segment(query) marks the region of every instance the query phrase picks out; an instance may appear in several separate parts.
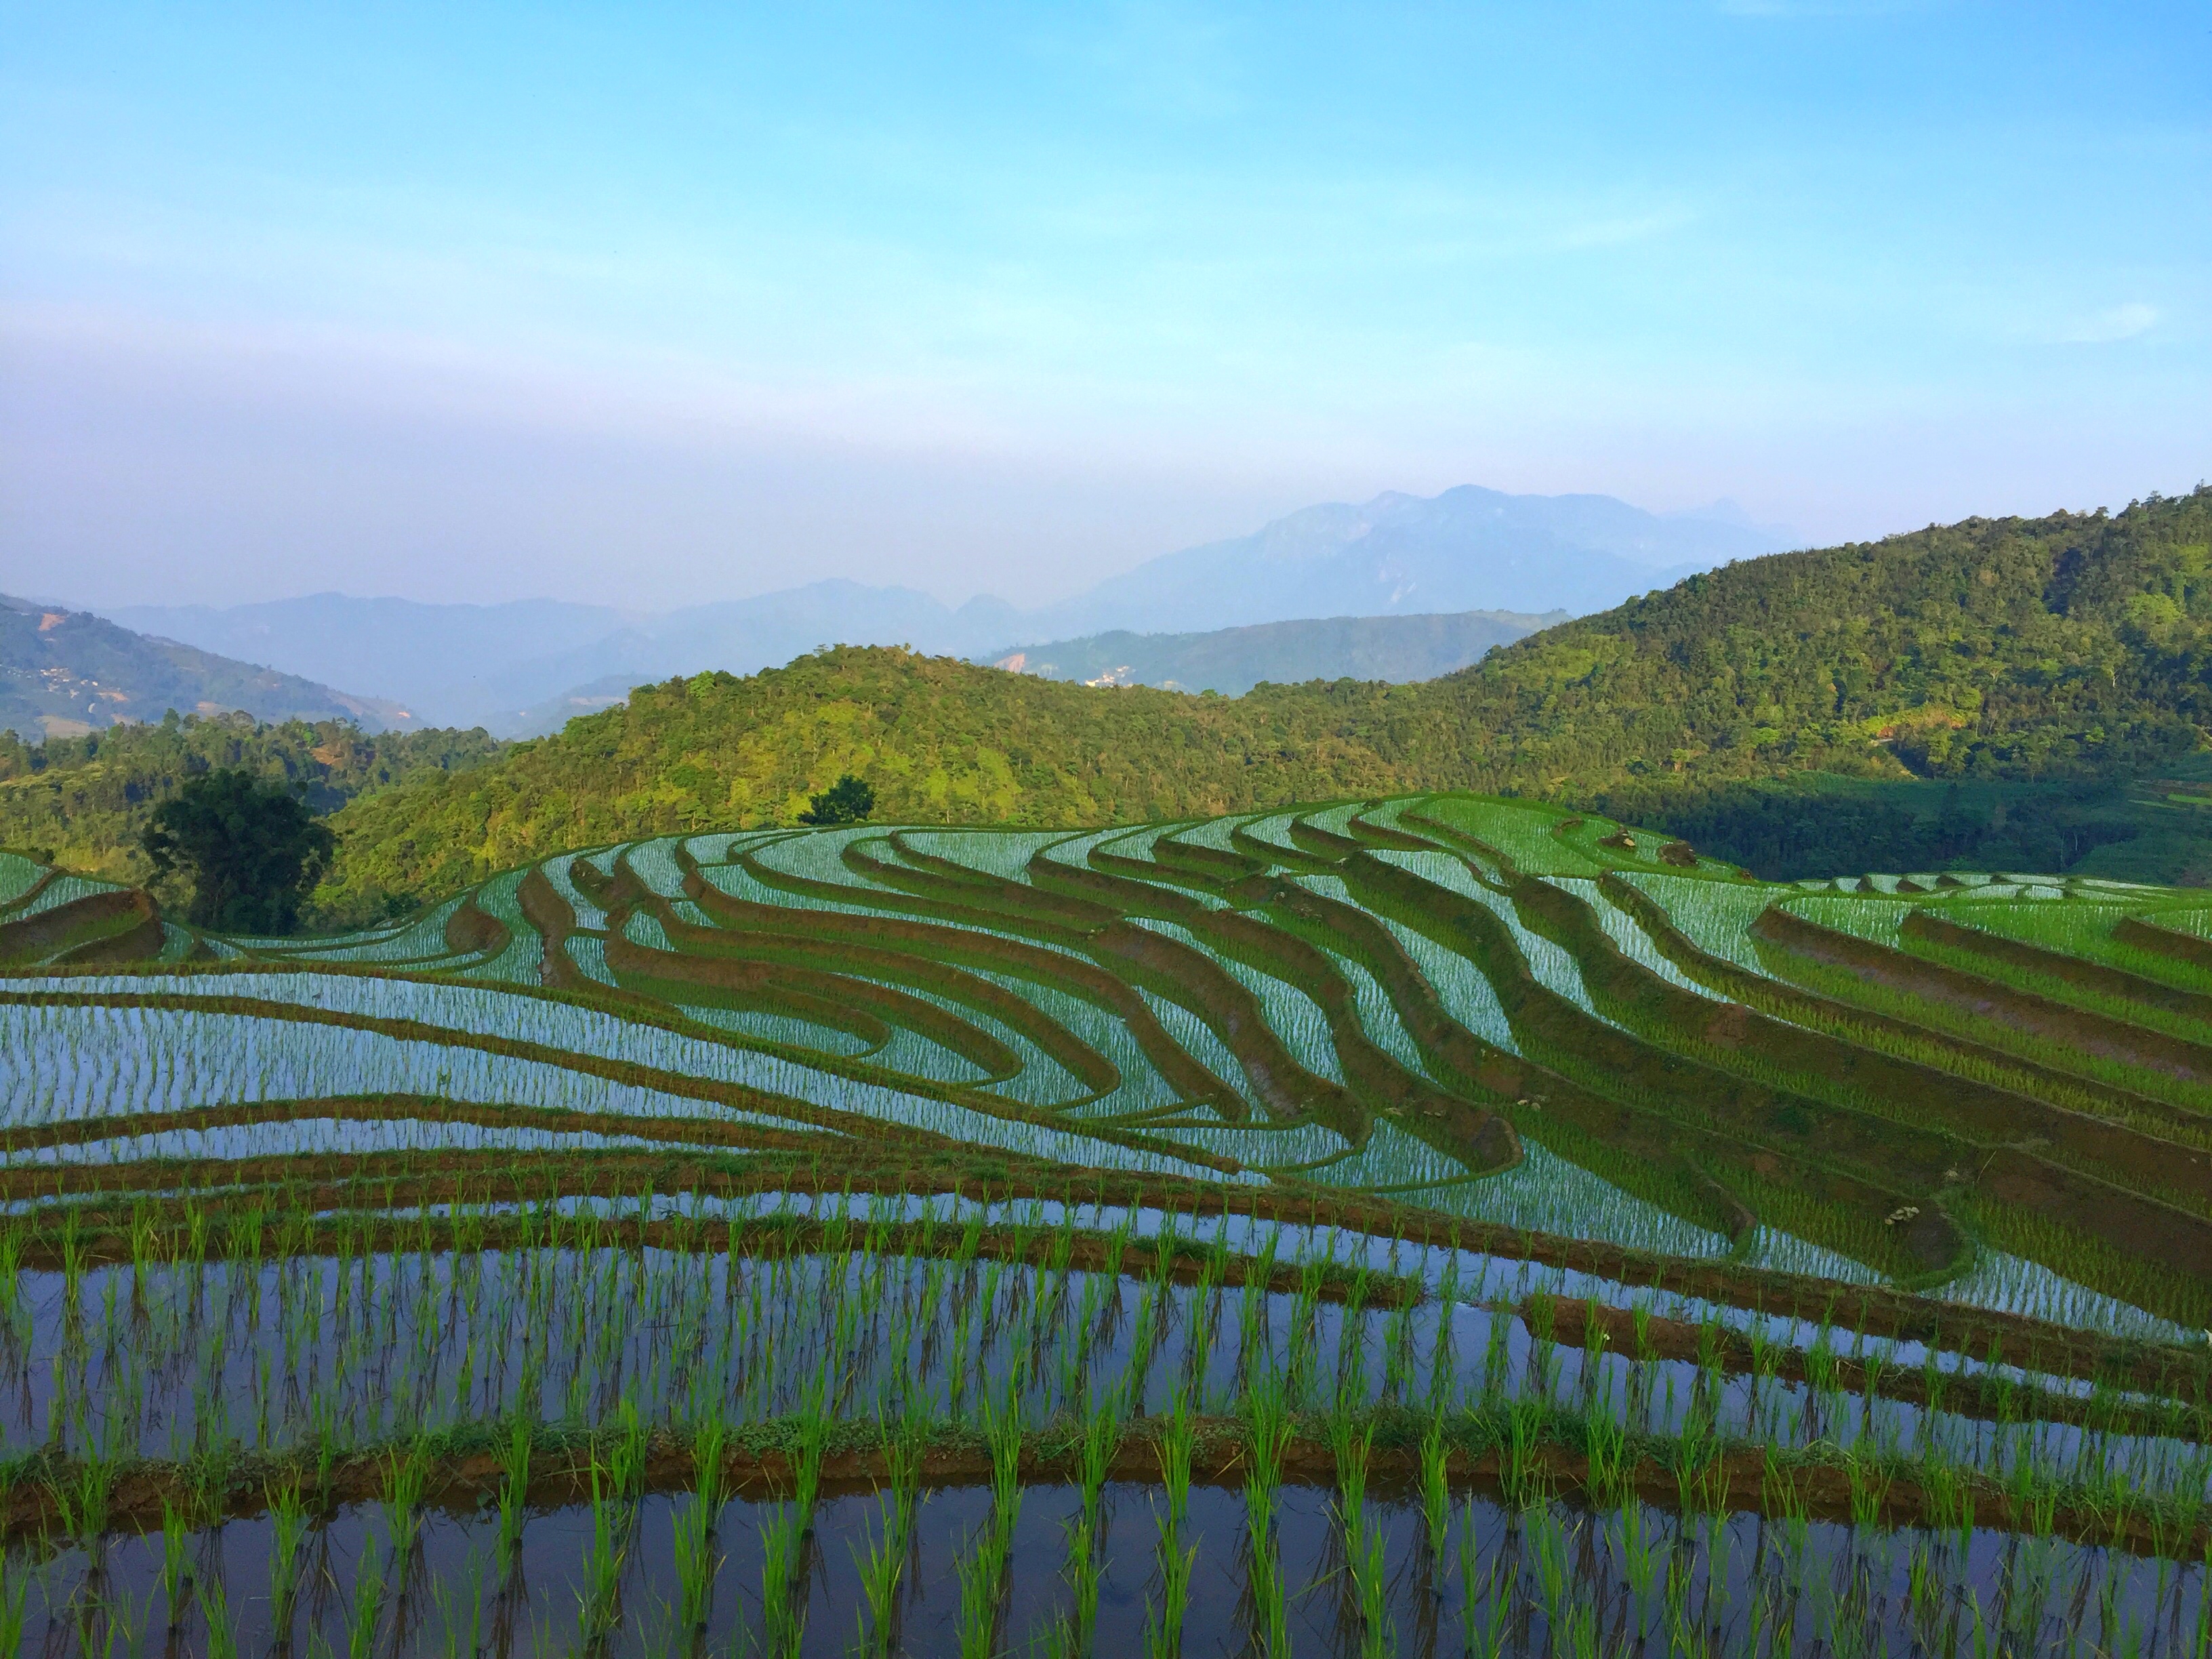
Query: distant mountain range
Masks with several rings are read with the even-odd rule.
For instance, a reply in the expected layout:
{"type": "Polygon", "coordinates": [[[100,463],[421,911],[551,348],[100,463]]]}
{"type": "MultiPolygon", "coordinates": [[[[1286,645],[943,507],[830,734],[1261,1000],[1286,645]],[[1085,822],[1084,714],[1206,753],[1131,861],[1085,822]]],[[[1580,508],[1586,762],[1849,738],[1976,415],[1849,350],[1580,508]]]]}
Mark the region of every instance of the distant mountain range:
{"type": "MultiPolygon", "coordinates": [[[[363,688],[434,724],[483,725],[500,736],[533,735],[622,698],[631,685],[713,669],[747,674],[826,643],[906,643],[927,652],[1000,659],[1036,641],[1067,641],[1109,632],[1178,635],[1306,618],[1434,616],[1448,612],[1589,613],[1703,568],[1788,545],[1787,532],[1752,525],[1728,503],[1683,515],[1656,515],[1609,497],[1512,495],[1468,485],[1431,499],[1389,493],[1363,505],[1322,504],[1275,521],[1252,535],[1164,555],[1068,600],[1028,612],[988,595],[954,608],[915,590],[831,580],[748,599],[649,614],[542,599],[488,606],[356,599],[333,592],[229,608],[130,606],[105,613],[124,625],[320,681],[363,688]]],[[[1272,658],[1263,677],[1303,679],[1331,671],[1272,658]]]]}
{"type": "Polygon", "coordinates": [[[325,593],[223,608],[140,606],[112,607],[102,614],[127,628],[332,684],[373,688],[437,726],[490,726],[511,705],[543,699],[586,677],[559,666],[563,656],[620,634],[632,618],[617,609],[536,599],[490,605],[433,604],[325,593]],[[532,662],[547,662],[549,668],[532,675],[532,662]]]}
{"type": "Polygon", "coordinates": [[[1252,535],[1164,555],[1065,602],[1024,617],[1030,638],[1079,635],[1115,629],[1146,633],[1208,629],[1297,618],[1447,613],[1484,610],[1584,615],[1715,565],[1781,550],[1791,541],[1786,532],[1751,526],[1727,502],[1695,515],[1659,516],[1604,495],[1520,496],[1466,485],[1430,499],[1389,492],[1361,505],[1323,504],[1279,519],[1252,535]]]}
{"type": "Polygon", "coordinates": [[[0,596],[0,727],[31,741],[79,735],[126,721],[159,721],[171,708],[186,714],[241,710],[264,720],[346,719],[375,732],[420,725],[405,708],[386,701],[355,696],[299,677],[235,660],[167,639],[149,637],[87,612],[0,596]]]}
{"type": "Polygon", "coordinates": [[[1402,684],[1431,679],[1470,665],[1493,647],[1569,618],[1564,610],[1540,615],[1478,610],[1457,614],[1304,619],[1182,634],[1139,634],[1123,630],[1024,647],[992,660],[992,665],[1012,672],[1091,685],[1146,685],[1178,690],[1241,696],[1260,683],[1289,684],[1344,678],[1402,684]]]}

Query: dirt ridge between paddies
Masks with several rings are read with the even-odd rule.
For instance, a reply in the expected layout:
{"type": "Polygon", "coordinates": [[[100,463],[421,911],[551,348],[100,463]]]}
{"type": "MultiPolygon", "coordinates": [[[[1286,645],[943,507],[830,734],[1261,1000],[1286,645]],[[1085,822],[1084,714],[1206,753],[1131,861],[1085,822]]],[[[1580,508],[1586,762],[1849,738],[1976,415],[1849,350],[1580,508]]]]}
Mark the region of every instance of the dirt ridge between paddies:
{"type": "Polygon", "coordinates": [[[2161,1133],[2186,1133],[2212,1126],[2212,1121],[2179,1105],[2075,1073],[2063,1072],[2009,1050],[1977,1043],[1938,1027],[1918,1025],[1890,1014],[1826,996],[1789,980],[1759,973],[1703,949],[1681,931],[1657,901],[1613,871],[1598,878],[1599,888],[1644,928],[1663,956],[1690,977],[1757,1011],[1769,1013],[1796,1029],[1829,1030],[1845,1042],[1881,1054],[1881,1041],[1914,1045],[1947,1057],[1951,1066],[1913,1060],[1964,1087],[1978,1087],[1981,1082],[1960,1068],[1972,1066],[2012,1080],[1986,1086],[2081,1113],[2151,1127],[2161,1133]]]}
{"type": "MultiPolygon", "coordinates": [[[[2183,1515],[2106,1490],[2071,1485],[2027,1494],[1967,1468],[1944,1467],[1940,1485],[1917,1458],[1859,1456],[1826,1444],[1787,1452],[1677,1437],[1638,1437],[1615,1463],[1577,1443],[1583,1420],[1554,1406],[1533,1426],[1556,1436],[1512,1444],[1504,1410],[1446,1415],[1448,1488],[1496,1495],[1510,1504],[1571,1493],[1602,1506],[1632,1500],[1674,1513],[1790,1515],[1856,1525],[1997,1528],[2146,1554],[2185,1557],[2212,1543],[2203,1506],[2183,1515]]],[[[0,1534],[16,1541],[63,1531],[76,1490],[97,1481],[108,1534],[158,1529],[166,1510],[216,1523],[264,1514],[275,1491],[297,1492],[317,1514],[385,1498],[396,1468],[411,1457],[426,1462],[422,1501],[460,1516],[478,1513],[506,1479],[495,1440],[510,1428],[506,1419],[349,1451],[320,1464],[309,1454],[229,1453],[219,1472],[199,1462],[141,1461],[95,1467],[29,1455],[9,1468],[0,1534]]],[[[918,1486],[939,1489],[988,1486],[994,1473],[993,1452],[973,1425],[957,1421],[905,1426],[913,1441],[898,1451],[884,1444],[899,1425],[834,1421],[815,1473],[822,1498],[889,1490],[906,1462],[918,1486]]],[[[801,1425],[793,1419],[729,1430],[720,1489],[754,1502],[782,1499],[795,1489],[801,1425]]],[[[550,1509],[586,1501],[604,1474],[610,1433],[540,1427],[534,1435],[525,1504],[550,1509]]],[[[1387,1408],[1353,1415],[1376,1430],[1366,1452],[1370,1486],[1413,1495],[1422,1468],[1419,1436],[1434,1419],[1425,1411],[1387,1408]]],[[[1200,1485],[1241,1487],[1247,1475],[1245,1425],[1240,1418],[1192,1415],[1191,1477],[1200,1485]]],[[[1022,1485],[1073,1486],[1081,1478],[1081,1425],[1062,1421],[1026,1432],[1015,1466],[1022,1485]]],[[[1285,1482],[1324,1489],[1337,1486],[1337,1454],[1323,1419],[1296,1413],[1279,1462],[1285,1482]]],[[[1109,1480],[1151,1484],[1161,1478],[1160,1418],[1125,1419],[1103,1472],[1109,1480]]],[[[695,1490],[700,1474],[687,1442],[665,1430],[647,1436],[637,1492],[695,1490]]]]}
{"type": "MultiPolygon", "coordinates": [[[[1533,1055],[1517,1063],[1525,1095],[1598,1139],[1638,1151],[1664,1165],[1684,1161],[1686,1154],[1799,1191],[1815,1204],[1835,1206],[1872,1223],[1911,1208],[1912,1216],[1894,1243],[1901,1261],[1869,1263],[1901,1277],[1951,1273],[1965,1265],[1971,1244],[1937,1206],[1921,1203],[1959,1157],[1960,1142],[1939,1133],[1877,1136],[1865,1122],[1846,1146],[1832,1132],[1847,1117],[1661,1050],[1574,1005],[1536,980],[1503,921],[1486,906],[1370,855],[1355,854],[1340,866],[1344,878],[1362,905],[1471,958],[1489,978],[1518,1040],[1533,1055]]],[[[1865,1247],[1856,1237],[1823,1229],[1812,1240],[1863,1261],[1865,1247]]]]}
{"type": "Polygon", "coordinates": [[[1914,905],[1899,925],[1899,935],[1909,940],[1924,940],[2097,995],[2190,1022],[2212,1032],[2212,994],[2167,983],[2105,963],[2054,951],[1990,930],[1965,907],[1914,905]]]}
{"type": "Polygon", "coordinates": [[[2212,1045],[2194,1042],[2095,1013],[1819,924],[1774,905],[1753,921],[1753,934],[1787,952],[1823,966],[1837,968],[1868,982],[2007,1027],[2026,1036],[2060,1042],[2083,1053],[2193,1085],[2212,1085],[2212,1045]]]}
{"type": "MultiPolygon", "coordinates": [[[[2012,1142],[2002,1092],[1904,1069],[1910,1065],[1778,1021],[1747,1006],[1732,1016],[1630,961],[1574,894],[1518,872],[1504,850],[1411,810],[1401,816],[1450,843],[1467,847],[1507,874],[1510,899],[1577,959],[1595,991],[1632,1001],[1701,1046],[1720,1023],[1724,1048],[1766,1039],[1815,1063],[1823,1050],[1917,1084],[1914,1092],[1929,1109],[1910,1117],[1845,1107],[1784,1091],[1770,1091],[1764,1108],[1753,1083],[1723,1125],[1723,1141],[1700,1140],[1699,1147],[1765,1180],[1789,1174],[1816,1196],[1865,1209],[1837,1180],[1873,1177],[1868,1197],[1898,1196],[1884,1216],[1910,1215],[1915,1229],[1939,1216],[1955,1243],[1953,1267],[1964,1266],[1967,1245],[1941,1201],[1954,1187],[1986,1183],[1990,1195],[2197,1279],[2212,1276],[2212,1219],[2106,1177],[2102,1170],[2121,1170],[2200,1200],[2212,1177],[2212,1155],[2120,1125],[2025,1098],[2016,1107],[2078,1152],[2093,1153],[2101,1168],[2084,1172],[2012,1142]],[[1725,1144],[1732,1137],[1757,1150],[1748,1160],[1725,1144]]],[[[1417,910],[1441,915],[1462,928],[1518,1029],[1561,1053],[1601,1053],[1610,1070],[1680,1099],[1677,1067],[1645,1062],[1649,1044],[1607,1025],[1538,985],[1496,916],[1443,888],[1370,858],[1346,854],[1339,866],[1374,908],[1400,900],[1399,920],[1415,924],[1417,910]]],[[[1808,1236],[1856,1256],[1862,1253],[1814,1230],[1808,1236]]],[[[1753,927],[1756,933],[1781,912],[1770,908],[1753,927]]]]}
{"type": "MultiPolygon", "coordinates": [[[[228,1182],[218,1194],[156,1196],[104,1165],[16,1170],[0,1176],[0,1194],[28,1197],[113,1193],[114,1200],[72,1206],[66,1238],[58,1220],[26,1232],[21,1264],[58,1270],[71,1251],[83,1267],[132,1262],[149,1226],[171,1240],[188,1237],[187,1208],[203,1206],[201,1224],[228,1242],[240,1217],[258,1209],[271,1229],[281,1215],[327,1212],[311,1237],[357,1237],[390,1249],[540,1248],[568,1236],[569,1220],[523,1211],[502,1215],[382,1220],[378,1211],[438,1204],[538,1206],[584,1196],[634,1202],[644,1193],[721,1198],[779,1193],[865,1200],[872,1193],[956,1196],[983,1204],[1024,1200],[1156,1210],[1182,1218],[1230,1217],[1350,1232],[1583,1272],[1629,1288],[1647,1287],[1749,1311],[1960,1352],[2034,1371],[2191,1401],[2212,1394],[2212,1351],[2111,1337],[2014,1314],[1720,1261],[1698,1261],[1462,1220],[1344,1189],[1206,1186],[1178,1177],[1098,1170],[1078,1171],[1011,1155],[986,1158],[962,1147],[893,1158],[840,1145],[827,1168],[818,1152],[701,1158],[610,1152],[533,1158],[527,1172],[513,1170],[511,1154],[416,1155],[416,1169],[351,1158],[354,1179],[304,1179],[297,1160],[272,1159],[265,1179],[245,1182],[234,1163],[210,1166],[228,1182]]],[[[651,1222],[585,1217],[596,1239],[698,1252],[716,1249],[726,1224],[706,1218],[651,1222]]],[[[264,1231],[254,1253],[276,1255],[281,1240],[264,1231]]]]}
{"type": "Polygon", "coordinates": [[[1206,854],[1212,871],[1235,879],[1224,886],[1212,874],[1188,878],[1231,900],[1231,908],[1213,908],[1119,872],[1156,869],[1134,858],[1092,853],[1109,869],[1082,871],[1032,862],[1034,878],[1109,897],[1130,911],[1179,925],[1213,952],[1303,991],[1322,1011],[1346,1086],[1318,1079],[1291,1058],[1250,993],[1204,955],[1151,930],[1124,923],[1100,936],[1099,950],[1119,957],[1133,975],[1153,974],[1152,989],[1182,1003],[1218,1033],[1262,1093],[1285,1090],[1322,1121],[1357,1141],[1377,1114],[1398,1117],[1402,1127],[1439,1147],[1477,1174],[1510,1167],[1521,1155],[1515,1129],[1488,1103],[1486,1092],[1471,1096],[1445,1091],[1397,1060],[1367,1036],[1352,991],[1322,948],[1294,930],[1257,921],[1236,907],[1272,900],[1277,887],[1240,856],[1188,847],[1184,855],[1206,854]]]}
{"type": "Polygon", "coordinates": [[[93,893],[0,924],[0,965],[20,967],[57,956],[64,965],[86,965],[150,959],[161,951],[166,935],[158,907],[143,890],[133,887],[93,893]]]}

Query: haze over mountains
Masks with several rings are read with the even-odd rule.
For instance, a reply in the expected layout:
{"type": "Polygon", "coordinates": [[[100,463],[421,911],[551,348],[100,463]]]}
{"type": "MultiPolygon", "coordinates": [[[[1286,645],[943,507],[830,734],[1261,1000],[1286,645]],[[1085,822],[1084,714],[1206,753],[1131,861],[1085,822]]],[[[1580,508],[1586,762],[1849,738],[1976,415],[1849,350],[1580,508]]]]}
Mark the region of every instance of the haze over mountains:
{"type": "Polygon", "coordinates": [[[0,731],[13,731],[28,740],[75,736],[125,721],[159,721],[170,708],[188,714],[240,710],[262,720],[347,719],[374,731],[420,725],[405,708],[167,640],[149,638],[92,613],[0,595],[0,731]]]}
{"type": "Polygon", "coordinates": [[[1786,532],[1752,526],[1726,502],[1695,514],[1661,517],[1605,495],[1520,496],[1466,485],[1427,499],[1390,491],[1358,507],[1334,502],[1303,509],[1247,536],[1167,554],[1024,620],[1053,637],[1123,629],[1136,632],[1188,631],[1301,618],[1442,613],[1478,610],[1585,614],[1726,561],[1778,550],[1791,541],[1786,532]]]}
{"type": "Polygon", "coordinates": [[[1012,672],[1095,686],[1146,685],[1176,690],[1241,696],[1259,684],[1346,679],[1403,684],[1437,678],[1474,664],[1493,647],[1569,618],[1563,610],[1536,616],[1516,612],[1474,611],[1446,614],[1301,619],[1182,634],[1141,634],[1122,630],[1025,647],[992,660],[991,665],[1012,672]]]}
{"type": "MultiPolygon", "coordinates": [[[[918,591],[830,579],[752,598],[648,614],[542,599],[495,605],[441,605],[328,593],[223,608],[125,606],[104,613],[126,627],[404,705],[416,722],[486,726],[499,736],[533,735],[622,699],[632,685],[712,669],[749,673],[827,643],[908,643],[921,651],[999,659],[1036,641],[1067,642],[1110,631],[1182,634],[1304,619],[1423,617],[1405,634],[1414,661],[1433,647],[1437,615],[1468,611],[1587,614],[1703,568],[1787,546],[1788,532],[1750,524],[1727,502],[1692,514],[1660,516],[1602,495],[1513,495],[1468,485],[1430,499],[1389,492],[1362,505],[1322,504],[1286,516],[1248,536],[1166,554],[1067,600],[1027,612],[988,595],[954,608],[918,591]]],[[[1278,651],[1255,678],[1334,677],[1342,655],[1305,667],[1278,651]]]]}

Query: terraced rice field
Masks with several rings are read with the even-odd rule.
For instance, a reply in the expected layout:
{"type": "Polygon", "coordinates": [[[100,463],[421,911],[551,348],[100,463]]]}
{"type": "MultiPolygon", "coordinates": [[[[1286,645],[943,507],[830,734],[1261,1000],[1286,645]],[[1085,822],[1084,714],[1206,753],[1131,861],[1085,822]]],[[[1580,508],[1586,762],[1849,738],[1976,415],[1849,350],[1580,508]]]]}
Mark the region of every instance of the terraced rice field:
{"type": "Polygon", "coordinates": [[[489,879],[388,929],[336,940],[208,938],[161,917],[143,897],[0,854],[0,1652],[183,1654],[1151,1653],[2203,1653],[2212,1540],[2212,898],[2017,872],[1878,872],[1769,886],[1658,837],[1523,802],[1436,795],[1105,832],[889,828],[718,833],[579,850],[489,879]]]}

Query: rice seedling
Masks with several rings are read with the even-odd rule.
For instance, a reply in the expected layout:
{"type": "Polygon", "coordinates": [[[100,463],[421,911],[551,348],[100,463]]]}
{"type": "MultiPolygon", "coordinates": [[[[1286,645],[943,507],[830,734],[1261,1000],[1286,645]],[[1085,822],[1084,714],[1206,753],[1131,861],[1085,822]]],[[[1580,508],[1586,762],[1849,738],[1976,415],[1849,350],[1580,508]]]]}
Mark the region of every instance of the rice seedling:
{"type": "Polygon", "coordinates": [[[1178,1392],[1169,1411],[1158,1424],[1156,1448],[1168,1506],[1166,1526],[1169,1530],[1180,1529],[1188,1510],[1195,1427],[1187,1396],[1178,1392]]]}
{"type": "Polygon", "coordinates": [[[1365,1659],[1380,1659],[1395,1650],[1395,1632],[1391,1613],[1385,1540],[1379,1528],[1362,1528],[1347,1540],[1347,1557],[1355,1587],[1361,1636],[1361,1652],[1365,1659]]]}
{"type": "Polygon", "coordinates": [[[1104,1389],[1092,1399],[1084,1421],[1084,1433],[1079,1457],[1084,1522],[1096,1537],[1100,1499],[1112,1461],[1122,1437],[1122,1428],[1115,1392],[1104,1389]]]}
{"type": "Polygon", "coordinates": [[[432,1596],[445,1651],[453,1659],[484,1651],[483,1638],[483,1563],[472,1556],[465,1579],[458,1575],[450,1589],[443,1580],[432,1584],[432,1596]]]}
{"type": "Polygon", "coordinates": [[[972,1547],[956,1559],[956,1569],[960,1594],[957,1631],[958,1646],[962,1659],[992,1659],[997,1650],[997,1634],[1005,1589],[1006,1554],[995,1528],[981,1528],[970,1542],[972,1547]]]}
{"type": "Polygon", "coordinates": [[[386,1571],[373,1546],[365,1540],[356,1570],[346,1631],[348,1659],[370,1659],[375,1650],[377,1636],[382,1615],[386,1585],[386,1571]]]}
{"type": "Polygon", "coordinates": [[[1462,1620],[1467,1652],[1477,1659],[1499,1659],[1505,1650],[1507,1626],[1511,1617],[1519,1569],[1517,1561],[1501,1553],[1485,1559],[1481,1553],[1473,1499],[1468,1500],[1460,1535],[1459,1571],[1462,1600],[1462,1620]]]}
{"type": "Polygon", "coordinates": [[[202,1616],[206,1649],[210,1659],[234,1659],[240,1649],[223,1576],[218,1571],[205,1575],[198,1588],[198,1597],[202,1616]]]}
{"type": "Polygon", "coordinates": [[[1172,1528],[1164,1528],[1158,1553],[1160,1588],[1158,1600],[1152,1604],[1145,1629],[1145,1651],[1156,1659],[1170,1659],[1182,1652],[1183,1626],[1188,1609],[1191,1575],[1198,1547],[1181,1548],[1179,1536],[1172,1528]]]}
{"type": "Polygon", "coordinates": [[[422,1500],[430,1476],[430,1462],[427,1451],[417,1443],[392,1452],[387,1458],[386,1468],[385,1517],[393,1563],[399,1568],[403,1585],[420,1535],[422,1500]]]}
{"type": "Polygon", "coordinates": [[[1064,1575],[1070,1591],[1070,1606],[1055,1627],[1060,1651],[1073,1656],[1088,1655],[1094,1650],[1100,1596],[1108,1564],[1100,1553],[1100,1540],[1091,1520],[1080,1513],[1067,1523],[1064,1575]]]}
{"type": "Polygon", "coordinates": [[[719,1413],[709,1413],[694,1430],[691,1449],[695,1486],[689,1506],[676,1515],[672,1536],[673,1561],[678,1581],[678,1618],[683,1626],[696,1635],[707,1631],[714,1581],[723,1559],[719,1550],[718,1522],[722,1508],[728,1429],[719,1413]]]}
{"type": "Polygon", "coordinates": [[[531,1421],[519,1413],[507,1424],[505,1437],[496,1443],[502,1480],[496,1498],[498,1510],[497,1552],[502,1563],[512,1563],[519,1548],[524,1523],[532,1451],[533,1426],[531,1421]]]}
{"type": "Polygon", "coordinates": [[[270,1496],[270,1538],[269,1577],[269,1598],[273,1627],[281,1633],[290,1631],[299,1585],[299,1552],[307,1528],[307,1512],[297,1484],[280,1485],[270,1496]]]}
{"type": "Polygon", "coordinates": [[[811,1492],[805,1501],[781,1504],[763,1519],[760,1534],[763,1554],[761,1601],[763,1620],[763,1646],[773,1656],[797,1655],[806,1624],[807,1601],[802,1592],[803,1559],[811,1537],[811,1492]]]}
{"type": "Polygon", "coordinates": [[[1288,1653],[1291,1645],[1288,1630],[1289,1599],[1279,1557],[1273,1523],[1272,1494],[1262,1514],[1248,1498],[1246,1576],[1255,1617],[1254,1634],[1258,1645],[1269,1656],[1288,1653]]]}
{"type": "Polygon", "coordinates": [[[20,1653],[23,1651],[31,1576],[27,1564],[0,1559],[0,1650],[20,1653]]]}
{"type": "Polygon", "coordinates": [[[1422,1507],[1430,1558],[1434,1562],[1444,1557],[1450,1514],[1450,1502],[1444,1415],[1440,1407],[1431,1415],[1419,1443],[1419,1473],[1422,1507]]]}
{"type": "Polygon", "coordinates": [[[619,1507],[619,1486],[595,1454],[588,1465],[590,1531],[578,1596],[578,1640],[585,1652],[604,1651],[622,1617],[620,1594],[623,1572],[629,1549],[628,1529],[619,1507]]]}

